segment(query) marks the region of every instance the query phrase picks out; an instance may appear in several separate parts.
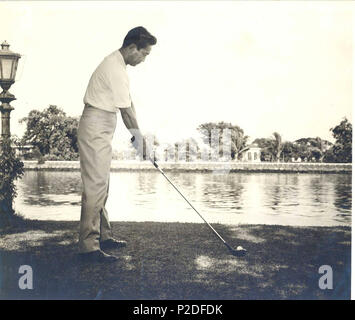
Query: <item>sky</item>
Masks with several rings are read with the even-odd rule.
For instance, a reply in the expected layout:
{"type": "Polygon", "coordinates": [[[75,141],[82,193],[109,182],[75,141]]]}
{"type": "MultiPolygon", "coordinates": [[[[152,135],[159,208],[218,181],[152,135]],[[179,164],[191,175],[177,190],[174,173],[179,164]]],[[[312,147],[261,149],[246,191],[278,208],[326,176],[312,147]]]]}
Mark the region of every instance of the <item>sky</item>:
{"type": "MultiPolygon", "coordinates": [[[[11,104],[16,109],[12,112],[11,133],[21,136],[26,128],[17,121],[34,109],[42,110],[52,104],[59,106],[70,116],[79,116],[83,108],[83,97],[91,74],[104,57],[121,47],[123,38],[131,28],[142,25],[159,39],[145,62],[135,67],[127,67],[131,85],[131,95],[137,111],[138,121],[143,132],[155,134],[160,142],[173,142],[196,135],[197,125],[206,122],[226,121],[241,127],[251,143],[255,138],[270,137],[275,131],[281,134],[283,140],[292,141],[304,137],[320,137],[334,142],[329,128],[336,126],[344,117],[352,120],[352,17],[354,5],[351,1],[280,1],[164,1],[110,1],[106,2],[84,1],[75,2],[69,1],[48,2],[42,1],[0,1],[0,41],[6,40],[13,51],[21,54],[16,83],[9,89],[18,99],[11,104]]],[[[128,138],[129,134],[119,117],[115,138],[115,145],[128,138]]]]}

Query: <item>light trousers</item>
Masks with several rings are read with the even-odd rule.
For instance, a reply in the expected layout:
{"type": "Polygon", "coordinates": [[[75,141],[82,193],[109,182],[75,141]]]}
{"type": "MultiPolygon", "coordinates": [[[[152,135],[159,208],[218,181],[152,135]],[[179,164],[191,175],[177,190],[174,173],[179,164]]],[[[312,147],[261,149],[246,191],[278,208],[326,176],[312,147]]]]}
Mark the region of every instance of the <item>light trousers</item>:
{"type": "Polygon", "coordinates": [[[108,197],[110,169],[112,157],[112,139],[116,128],[117,118],[116,113],[109,112],[85,105],[82,116],[79,123],[78,134],[78,143],[80,159],[81,175],[83,188],[81,212],[79,236],[79,251],[82,253],[94,251],[100,249],[100,242],[112,238],[112,233],[107,211],[105,205],[108,197]]]}

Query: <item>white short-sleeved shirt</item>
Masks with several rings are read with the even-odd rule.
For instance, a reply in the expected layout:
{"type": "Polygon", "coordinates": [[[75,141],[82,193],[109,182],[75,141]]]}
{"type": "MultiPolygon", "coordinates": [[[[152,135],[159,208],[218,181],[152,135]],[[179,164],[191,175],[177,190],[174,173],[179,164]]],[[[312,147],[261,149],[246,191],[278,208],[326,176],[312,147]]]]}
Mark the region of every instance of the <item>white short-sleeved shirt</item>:
{"type": "Polygon", "coordinates": [[[131,100],[129,86],[129,79],[126,70],[126,65],[122,55],[119,50],[117,50],[105,58],[95,70],[90,79],[84,98],[84,103],[103,110],[111,112],[115,112],[119,111],[119,108],[126,108],[131,107],[131,100]]]}

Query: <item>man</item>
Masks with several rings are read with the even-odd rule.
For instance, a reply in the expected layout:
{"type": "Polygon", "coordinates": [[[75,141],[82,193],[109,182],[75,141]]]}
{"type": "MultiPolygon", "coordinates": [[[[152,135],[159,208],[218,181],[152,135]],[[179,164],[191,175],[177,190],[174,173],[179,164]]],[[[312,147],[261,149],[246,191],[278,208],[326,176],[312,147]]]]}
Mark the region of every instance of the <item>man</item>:
{"type": "Polygon", "coordinates": [[[81,174],[83,185],[82,204],[79,237],[79,250],[81,258],[88,261],[113,262],[118,258],[103,251],[107,249],[124,247],[126,242],[113,239],[107,212],[105,206],[108,195],[110,167],[112,156],[112,140],[116,125],[117,118],[116,113],[120,112],[125,125],[132,135],[133,146],[142,154],[144,139],[139,129],[133,104],[131,100],[129,88],[129,81],[126,70],[126,65],[135,66],[144,61],[151,50],[151,46],[156,45],[156,39],[144,27],[136,27],[128,32],[123,42],[122,47],[105,58],[91,76],[84,98],[85,105],[78,129],[78,142],[80,158],[81,174]]]}

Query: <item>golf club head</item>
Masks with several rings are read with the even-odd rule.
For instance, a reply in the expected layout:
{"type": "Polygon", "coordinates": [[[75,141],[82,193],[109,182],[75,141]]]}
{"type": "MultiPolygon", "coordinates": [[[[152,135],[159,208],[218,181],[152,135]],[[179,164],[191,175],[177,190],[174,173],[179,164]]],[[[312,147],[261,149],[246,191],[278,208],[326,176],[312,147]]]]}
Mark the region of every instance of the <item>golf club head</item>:
{"type": "Polygon", "coordinates": [[[245,256],[247,252],[247,250],[240,246],[239,245],[236,249],[230,248],[230,253],[235,256],[240,257],[245,256]]]}

